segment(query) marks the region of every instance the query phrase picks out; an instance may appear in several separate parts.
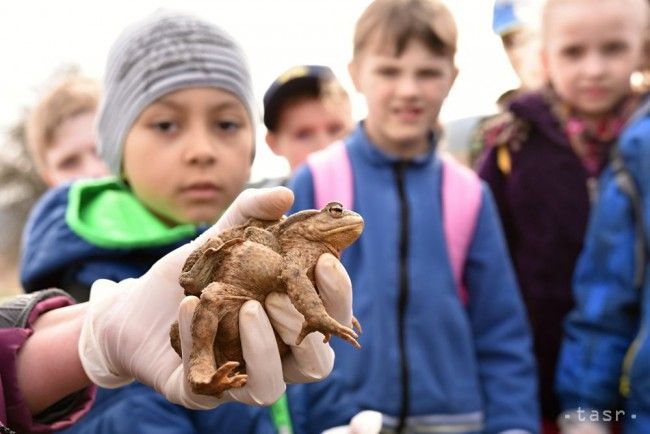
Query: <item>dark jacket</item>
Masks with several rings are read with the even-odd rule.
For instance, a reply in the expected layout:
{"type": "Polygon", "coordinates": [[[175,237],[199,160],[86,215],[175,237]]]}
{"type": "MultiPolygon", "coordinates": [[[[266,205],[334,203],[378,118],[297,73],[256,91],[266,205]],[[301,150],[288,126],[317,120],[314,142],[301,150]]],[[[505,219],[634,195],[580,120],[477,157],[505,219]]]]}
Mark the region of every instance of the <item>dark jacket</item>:
{"type": "Polygon", "coordinates": [[[571,282],[576,261],[582,247],[590,206],[588,187],[589,177],[580,160],[573,151],[561,126],[541,93],[530,93],[518,97],[511,102],[509,110],[502,118],[502,125],[496,125],[485,133],[486,149],[478,164],[479,175],[490,185],[497,204],[522,293],[527,307],[534,334],[543,416],[553,418],[560,412],[553,388],[554,374],[562,333],[563,320],[573,305],[571,282]]]}

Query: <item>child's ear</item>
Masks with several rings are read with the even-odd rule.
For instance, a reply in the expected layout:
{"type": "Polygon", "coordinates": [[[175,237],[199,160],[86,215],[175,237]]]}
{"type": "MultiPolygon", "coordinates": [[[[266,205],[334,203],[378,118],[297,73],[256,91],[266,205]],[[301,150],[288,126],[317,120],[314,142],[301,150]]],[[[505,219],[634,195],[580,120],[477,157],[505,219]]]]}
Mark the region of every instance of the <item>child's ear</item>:
{"type": "Polygon", "coordinates": [[[277,138],[275,134],[269,131],[266,132],[265,139],[267,144],[271,150],[275,155],[281,156],[278,143],[277,138]]]}
{"type": "Polygon", "coordinates": [[[359,73],[358,69],[359,69],[358,63],[357,63],[354,58],[348,65],[348,71],[354,86],[357,92],[360,92],[359,77],[358,78],[359,73]]]}

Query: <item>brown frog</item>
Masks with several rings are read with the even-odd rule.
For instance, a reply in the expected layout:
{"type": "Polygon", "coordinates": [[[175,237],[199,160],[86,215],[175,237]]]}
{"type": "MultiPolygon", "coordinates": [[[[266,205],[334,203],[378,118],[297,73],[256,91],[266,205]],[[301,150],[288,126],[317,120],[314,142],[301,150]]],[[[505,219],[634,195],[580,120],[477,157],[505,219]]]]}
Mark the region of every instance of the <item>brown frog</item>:
{"type": "MultiPolygon", "coordinates": [[[[306,335],[314,331],[324,333],[326,343],[333,333],[359,348],[354,330],[339,323],[328,315],[316,289],[314,271],[317,260],[323,253],[331,253],[336,256],[360,236],[364,223],[361,216],[343,208],[341,204],[332,202],[320,210],[306,210],[276,221],[249,220],[246,224],[232,228],[207,241],[188,257],[179,280],[187,295],[201,296],[193,318],[192,329],[193,344],[188,379],[195,393],[218,396],[225,390],[245,386],[247,378],[240,340],[238,322],[239,309],[248,300],[254,299],[263,304],[266,296],[273,291],[286,293],[294,306],[305,318],[295,345],[300,344],[306,335]]],[[[177,353],[181,354],[177,322],[170,331],[172,345],[177,353]]],[[[275,334],[281,356],[290,350],[275,334]]],[[[357,321],[353,317],[353,327],[361,330],[357,321]]]]}

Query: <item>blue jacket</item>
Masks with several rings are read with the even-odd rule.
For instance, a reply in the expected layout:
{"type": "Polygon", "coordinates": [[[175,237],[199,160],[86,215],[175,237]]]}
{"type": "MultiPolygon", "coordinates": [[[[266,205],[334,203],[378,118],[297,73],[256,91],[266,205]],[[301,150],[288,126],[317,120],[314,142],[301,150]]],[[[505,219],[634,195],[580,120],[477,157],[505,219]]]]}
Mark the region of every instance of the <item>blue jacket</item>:
{"type": "MultiPolygon", "coordinates": [[[[433,140],[428,153],[404,164],[382,152],[370,142],[361,123],[346,141],[354,179],[354,209],[365,219],[365,229],[359,240],[343,253],[342,260],[352,280],[354,295],[354,313],[363,328],[359,351],[335,337],[332,342],[336,355],[334,370],[328,379],[312,385],[292,386],[289,396],[295,426],[307,433],[319,433],[322,429],[345,424],[359,411],[370,409],[383,412],[386,426],[397,425],[402,410],[411,426],[422,424],[439,429],[446,425],[456,432],[476,432],[495,433],[510,429],[538,432],[537,391],[529,328],[491,195],[486,187],[482,186],[482,202],[475,234],[470,246],[464,274],[470,302],[465,307],[459,298],[447,254],[442,225],[440,196],[441,162],[436,155],[433,140]]],[[[313,179],[308,166],[298,170],[290,183],[296,198],[293,211],[314,207],[313,179]]]]}
{"type": "MultiPolygon", "coordinates": [[[[556,385],[563,409],[608,410],[612,421],[615,410],[623,405],[624,415],[618,419],[623,422],[625,434],[650,433],[650,341],[648,335],[650,323],[650,276],[647,256],[644,284],[641,293],[634,286],[634,259],[635,221],[630,200],[618,187],[611,168],[607,168],[601,176],[598,201],[591,214],[583,251],[578,261],[574,277],[574,293],[576,305],[565,325],[565,335],[559,359],[556,385]],[[627,399],[621,402],[619,390],[625,392],[627,399]]],[[[646,241],[650,231],[650,118],[646,116],[629,127],[620,138],[620,152],[639,190],[643,207],[646,241]]]]}
{"type": "MultiPolygon", "coordinates": [[[[52,286],[66,289],[70,288],[78,295],[87,299],[90,287],[96,279],[105,278],[117,281],[142,275],[162,256],[195,237],[200,231],[193,227],[178,227],[168,231],[156,230],[147,216],[132,195],[118,183],[108,180],[82,181],[53,190],[47,193],[34,209],[26,228],[21,276],[25,288],[30,291],[52,286]],[[121,218],[127,218],[124,227],[139,230],[134,234],[126,234],[118,227],[121,218]],[[100,225],[99,232],[93,232],[93,225],[100,225]],[[141,226],[137,215],[145,221],[141,226]],[[135,247],[127,247],[130,241],[135,247]],[[112,243],[117,247],[108,247],[112,243]]],[[[138,382],[118,389],[98,389],[95,403],[88,414],[65,433],[84,433],[193,434],[202,432],[245,434],[274,433],[268,410],[236,403],[229,403],[209,411],[192,411],[171,403],[151,388],[138,382]]]]}

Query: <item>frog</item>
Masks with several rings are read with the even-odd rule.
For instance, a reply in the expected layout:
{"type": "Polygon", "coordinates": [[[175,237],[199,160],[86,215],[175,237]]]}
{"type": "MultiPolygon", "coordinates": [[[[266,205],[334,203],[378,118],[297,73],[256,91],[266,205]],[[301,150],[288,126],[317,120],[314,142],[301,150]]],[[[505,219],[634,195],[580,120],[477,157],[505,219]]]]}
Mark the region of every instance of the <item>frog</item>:
{"type": "MultiPolygon", "coordinates": [[[[302,328],[294,344],[299,345],[308,334],[317,331],[323,334],[326,344],[334,334],[360,349],[355,329],[361,334],[361,324],[352,316],[352,327],[341,324],[328,314],[319,295],[315,279],[315,266],[320,256],[327,252],[339,258],[343,250],[357,240],[363,231],[364,220],[358,213],[344,208],[339,202],[331,202],[320,210],[306,210],[272,221],[250,219],[242,225],[231,228],[208,240],[191,253],[184,265],[178,281],[186,294],[200,298],[191,323],[192,349],[187,377],[193,391],[198,394],[220,397],[224,391],[245,386],[247,379],[239,332],[238,314],[241,307],[247,300],[257,300],[263,307],[266,296],[272,292],[285,292],[296,310],[304,316],[302,328]]],[[[182,356],[177,322],[171,326],[170,339],[174,350],[182,356]]],[[[276,333],[276,342],[281,356],[289,352],[289,346],[282,341],[276,333]]]]}

